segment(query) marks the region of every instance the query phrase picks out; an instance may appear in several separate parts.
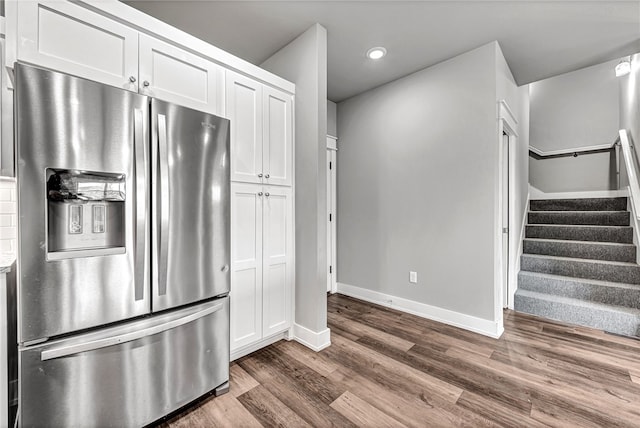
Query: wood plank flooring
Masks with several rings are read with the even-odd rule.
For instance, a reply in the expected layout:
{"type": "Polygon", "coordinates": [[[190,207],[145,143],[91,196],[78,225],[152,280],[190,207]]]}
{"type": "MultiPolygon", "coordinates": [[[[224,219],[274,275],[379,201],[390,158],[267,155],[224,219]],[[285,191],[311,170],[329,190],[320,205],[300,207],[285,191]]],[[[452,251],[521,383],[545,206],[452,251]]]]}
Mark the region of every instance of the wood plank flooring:
{"type": "Polygon", "coordinates": [[[592,329],[565,325],[510,311],[505,312],[505,334],[497,340],[340,295],[328,297],[328,316],[332,345],[318,354],[295,342],[282,341],[232,363],[230,393],[203,401],[162,425],[172,427],[403,427],[488,427],[493,426],[526,427],[560,426],[575,427],[640,427],[640,341],[614,336],[592,329]]]}

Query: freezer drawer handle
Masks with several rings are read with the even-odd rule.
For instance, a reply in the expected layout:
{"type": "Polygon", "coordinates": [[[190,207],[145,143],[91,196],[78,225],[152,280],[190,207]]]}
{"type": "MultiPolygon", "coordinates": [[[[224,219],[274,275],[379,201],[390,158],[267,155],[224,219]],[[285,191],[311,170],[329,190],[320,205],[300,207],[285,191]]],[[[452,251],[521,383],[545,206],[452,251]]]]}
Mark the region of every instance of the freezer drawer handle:
{"type": "Polygon", "coordinates": [[[157,334],[170,330],[189,323],[218,311],[223,307],[223,303],[219,303],[205,309],[160,325],[158,325],[144,329],[119,335],[78,344],[49,349],[41,352],[41,360],[44,361],[64,357],[83,352],[93,351],[99,349],[121,344],[157,334]]]}

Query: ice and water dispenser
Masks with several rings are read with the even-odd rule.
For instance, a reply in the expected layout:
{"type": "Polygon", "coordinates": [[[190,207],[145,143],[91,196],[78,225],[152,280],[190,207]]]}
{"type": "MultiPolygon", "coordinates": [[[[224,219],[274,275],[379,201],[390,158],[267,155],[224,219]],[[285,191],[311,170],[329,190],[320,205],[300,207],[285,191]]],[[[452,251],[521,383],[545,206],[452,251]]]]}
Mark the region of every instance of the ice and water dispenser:
{"type": "Polygon", "coordinates": [[[47,178],[47,260],[125,253],[125,175],[121,174],[54,169],[46,170],[47,178]]]}

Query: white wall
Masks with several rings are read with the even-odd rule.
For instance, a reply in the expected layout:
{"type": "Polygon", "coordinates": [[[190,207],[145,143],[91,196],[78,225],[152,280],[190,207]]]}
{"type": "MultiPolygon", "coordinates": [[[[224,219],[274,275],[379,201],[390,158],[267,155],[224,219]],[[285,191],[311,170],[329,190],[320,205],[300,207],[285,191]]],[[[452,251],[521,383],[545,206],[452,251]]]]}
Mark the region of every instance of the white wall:
{"type": "Polygon", "coordinates": [[[494,320],[494,225],[495,183],[498,151],[496,129],[496,50],[494,42],[477,49],[344,101],[338,105],[338,132],[340,136],[340,149],[338,153],[338,282],[351,285],[487,320],[494,320]],[[409,284],[409,270],[418,272],[418,284],[409,284]]]}
{"type": "Polygon", "coordinates": [[[334,137],[337,137],[337,104],[327,99],[327,134],[334,137]]]}
{"type": "MultiPolygon", "coordinates": [[[[619,119],[618,82],[613,69],[619,61],[615,60],[561,75],[530,84],[530,104],[531,112],[530,145],[543,151],[583,147],[613,143],[617,135],[619,119]]],[[[539,158],[532,155],[530,159],[530,181],[533,186],[545,192],[614,190],[617,186],[615,178],[615,164],[611,162],[609,153],[582,154],[578,157],[539,158]]]]}
{"type": "Polygon", "coordinates": [[[295,113],[295,239],[296,250],[295,323],[316,333],[325,332],[327,327],[326,288],[327,279],[326,218],[326,150],[327,116],[327,33],[322,26],[316,24],[305,32],[262,64],[262,67],[296,84],[295,113]]]}

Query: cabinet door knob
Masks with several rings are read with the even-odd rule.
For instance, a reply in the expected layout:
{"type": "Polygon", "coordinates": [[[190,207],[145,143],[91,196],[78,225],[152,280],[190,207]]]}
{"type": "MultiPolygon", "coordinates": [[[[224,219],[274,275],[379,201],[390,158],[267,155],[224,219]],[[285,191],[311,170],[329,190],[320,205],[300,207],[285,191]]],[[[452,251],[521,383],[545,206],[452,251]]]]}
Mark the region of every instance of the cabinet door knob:
{"type": "Polygon", "coordinates": [[[269,191],[268,193],[267,191],[265,194],[266,197],[269,197],[270,195],[269,191]]]}
{"type": "Polygon", "coordinates": [[[256,175],[260,178],[264,177],[263,176],[263,175],[264,174],[260,173],[256,175]]]}
{"type": "Polygon", "coordinates": [[[270,176],[269,174],[266,174],[265,177],[266,178],[268,179],[270,176]]]}
{"type": "Polygon", "coordinates": [[[131,83],[135,83],[136,82],[136,78],[134,76],[130,76],[129,79],[129,80],[131,83]]]}
{"type": "Polygon", "coordinates": [[[258,196],[262,196],[263,194],[263,192],[258,192],[258,196]]]}
{"type": "Polygon", "coordinates": [[[143,86],[146,87],[150,86],[150,83],[149,82],[145,80],[143,83],[143,86]]]}

